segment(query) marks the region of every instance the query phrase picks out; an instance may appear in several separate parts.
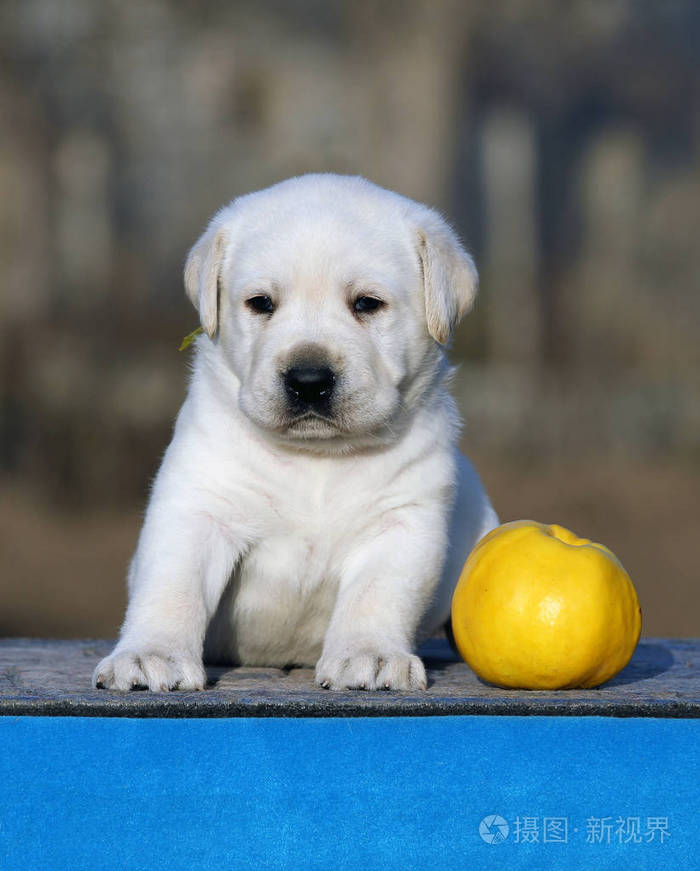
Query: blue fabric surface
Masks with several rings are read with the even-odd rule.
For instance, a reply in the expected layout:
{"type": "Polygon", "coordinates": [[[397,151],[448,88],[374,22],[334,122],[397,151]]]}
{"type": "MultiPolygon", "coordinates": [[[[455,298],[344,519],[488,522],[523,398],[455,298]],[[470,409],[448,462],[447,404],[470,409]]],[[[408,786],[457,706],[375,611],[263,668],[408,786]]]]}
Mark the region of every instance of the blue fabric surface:
{"type": "Polygon", "coordinates": [[[700,869],[700,720],[496,716],[468,717],[295,719],[267,718],[215,719],[0,718],[0,870],[5,871],[41,869],[336,869],[521,869],[700,869]]]}

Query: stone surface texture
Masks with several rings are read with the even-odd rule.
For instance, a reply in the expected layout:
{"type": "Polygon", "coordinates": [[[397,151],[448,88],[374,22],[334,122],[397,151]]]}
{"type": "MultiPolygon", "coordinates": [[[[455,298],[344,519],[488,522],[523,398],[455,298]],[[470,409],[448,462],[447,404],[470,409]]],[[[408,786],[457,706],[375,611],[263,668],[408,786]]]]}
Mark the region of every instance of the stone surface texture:
{"type": "Polygon", "coordinates": [[[226,717],[259,716],[305,717],[352,716],[509,715],[537,715],[639,717],[700,717],[700,640],[684,640],[643,638],[630,664],[615,678],[599,688],[586,690],[542,691],[506,690],[485,684],[453,653],[445,639],[433,639],[419,649],[427,668],[429,687],[421,693],[349,691],[333,692],[316,687],[312,668],[208,667],[209,686],[205,691],[158,693],[138,690],[125,694],[91,688],[91,675],[98,660],[109,652],[113,642],[102,640],[59,641],[27,639],[0,639],[0,715],[138,717],[226,717]]]}

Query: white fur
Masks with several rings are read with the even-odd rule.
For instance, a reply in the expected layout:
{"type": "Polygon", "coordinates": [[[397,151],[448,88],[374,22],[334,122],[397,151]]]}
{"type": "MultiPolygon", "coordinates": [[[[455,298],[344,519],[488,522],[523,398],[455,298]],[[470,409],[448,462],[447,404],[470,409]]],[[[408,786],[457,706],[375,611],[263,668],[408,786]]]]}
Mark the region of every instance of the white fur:
{"type": "Polygon", "coordinates": [[[309,174],[241,198],[219,212],[189,255],[185,275],[186,291],[199,310],[205,334],[198,339],[190,388],[156,481],[129,575],[129,605],[117,647],[94,671],[95,685],[125,690],[142,684],[152,690],[204,688],[203,661],[279,666],[316,665],[316,682],[328,688],[425,688],[425,670],[414,652],[416,642],[434,632],[449,616],[451,596],[465,558],[477,540],[498,522],[472,465],[455,450],[460,418],[445,385],[449,372],[443,348],[456,321],[471,306],[477,285],[474,265],[444,221],[434,211],[355,177],[309,174]],[[280,374],[310,347],[325,355],[338,374],[332,419],[292,417],[280,374]],[[367,293],[385,301],[381,309],[361,317],[352,312],[353,299],[367,293]],[[252,313],[245,301],[257,293],[269,294],[277,307],[271,316],[252,313]]]}

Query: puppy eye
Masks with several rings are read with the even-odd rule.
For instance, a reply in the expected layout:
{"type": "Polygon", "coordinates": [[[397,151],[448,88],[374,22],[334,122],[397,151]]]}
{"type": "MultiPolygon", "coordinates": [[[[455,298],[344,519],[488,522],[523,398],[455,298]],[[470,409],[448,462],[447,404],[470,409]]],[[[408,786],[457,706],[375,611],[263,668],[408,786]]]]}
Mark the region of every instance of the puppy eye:
{"type": "Polygon", "coordinates": [[[361,296],[356,299],[353,304],[353,310],[357,313],[373,312],[385,305],[383,301],[374,297],[366,296],[361,296]]]}
{"type": "Polygon", "coordinates": [[[266,295],[257,295],[246,300],[246,304],[253,312],[260,313],[271,314],[274,310],[274,305],[270,297],[266,295]]]}

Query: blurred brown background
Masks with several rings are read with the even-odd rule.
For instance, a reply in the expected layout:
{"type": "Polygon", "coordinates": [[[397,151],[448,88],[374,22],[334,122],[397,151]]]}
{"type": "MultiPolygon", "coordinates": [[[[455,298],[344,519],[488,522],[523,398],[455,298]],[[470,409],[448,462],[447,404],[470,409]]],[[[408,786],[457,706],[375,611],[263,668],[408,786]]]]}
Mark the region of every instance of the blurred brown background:
{"type": "Polygon", "coordinates": [[[645,615],[645,634],[700,635],[700,591],[697,567],[700,512],[700,293],[700,4],[689,2],[434,0],[285,0],[100,2],[85,0],[3,0],[0,14],[0,635],[115,636],[123,614],[125,568],[136,540],[148,489],[184,393],[188,359],[176,347],[197,320],[182,291],[181,269],[186,252],[213,211],[235,196],[305,171],[353,172],[440,208],[454,222],[478,262],[482,277],[481,300],[456,337],[451,356],[462,364],[454,389],[467,421],[463,447],[477,462],[503,520],[529,517],[570,527],[615,549],[637,584],[645,615]]]}

